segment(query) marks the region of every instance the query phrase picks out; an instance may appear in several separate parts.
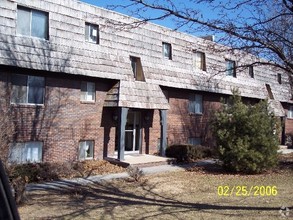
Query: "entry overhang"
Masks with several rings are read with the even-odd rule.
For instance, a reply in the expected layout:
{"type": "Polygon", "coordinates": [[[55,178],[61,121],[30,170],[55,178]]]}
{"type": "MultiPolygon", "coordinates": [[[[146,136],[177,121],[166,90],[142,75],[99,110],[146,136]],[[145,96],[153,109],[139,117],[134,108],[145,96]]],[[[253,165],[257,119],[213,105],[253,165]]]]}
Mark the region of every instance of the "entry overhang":
{"type": "Polygon", "coordinates": [[[110,89],[105,100],[104,107],[125,107],[129,108],[148,109],[165,109],[165,110],[169,109],[169,104],[167,99],[159,85],[151,84],[146,82],[136,81],[120,81],[110,89]]]}

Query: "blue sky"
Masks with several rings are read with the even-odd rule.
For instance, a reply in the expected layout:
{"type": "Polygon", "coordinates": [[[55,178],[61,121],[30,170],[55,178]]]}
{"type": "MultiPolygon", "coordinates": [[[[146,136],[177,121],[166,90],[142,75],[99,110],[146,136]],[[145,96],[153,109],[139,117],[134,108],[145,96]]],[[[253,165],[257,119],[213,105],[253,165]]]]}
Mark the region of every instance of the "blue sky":
{"type": "MultiPolygon", "coordinates": [[[[110,5],[124,5],[128,3],[128,0],[79,0],[93,5],[94,5],[105,8],[110,5]]],[[[173,20],[169,18],[169,19],[160,20],[152,21],[152,22],[169,28],[174,29],[176,28],[176,25],[173,20]]],[[[202,12],[204,16],[209,16],[209,18],[213,18],[216,14],[210,11],[205,7],[203,5],[201,6],[197,4],[198,5],[187,5],[190,7],[196,8],[202,12]]],[[[123,14],[129,15],[132,16],[130,9],[131,8],[126,9],[119,7],[118,7],[114,9],[114,10],[123,14]]],[[[173,0],[173,4],[179,5],[183,4],[184,0],[173,0]]],[[[145,16],[153,16],[155,12],[153,11],[149,11],[145,13],[145,16]]],[[[204,32],[203,32],[199,32],[195,34],[199,36],[205,35],[209,34],[204,32]]],[[[186,32],[188,32],[187,31],[186,27],[184,27],[179,29],[179,31],[186,32]]]]}

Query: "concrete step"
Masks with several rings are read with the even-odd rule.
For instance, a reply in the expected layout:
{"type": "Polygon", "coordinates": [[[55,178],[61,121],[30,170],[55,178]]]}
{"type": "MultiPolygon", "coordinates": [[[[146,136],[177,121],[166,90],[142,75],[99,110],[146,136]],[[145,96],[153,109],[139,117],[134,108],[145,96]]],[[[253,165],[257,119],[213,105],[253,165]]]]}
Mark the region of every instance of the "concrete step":
{"type": "Polygon", "coordinates": [[[288,146],[284,145],[280,145],[279,148],[279,150],[283,150],[288,149],[288,146]]]}

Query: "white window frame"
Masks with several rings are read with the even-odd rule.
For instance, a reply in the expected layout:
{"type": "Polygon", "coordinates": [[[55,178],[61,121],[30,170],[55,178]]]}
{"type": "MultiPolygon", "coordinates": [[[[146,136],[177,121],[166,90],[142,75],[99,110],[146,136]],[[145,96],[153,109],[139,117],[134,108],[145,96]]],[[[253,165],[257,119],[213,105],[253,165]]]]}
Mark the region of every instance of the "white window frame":
{"type": "Polygon", "coordinates": [[[293,105],[290,105],[288,109],[287,118],[293,119],[293,105]]]}
{"type": "Polygon", "coordinates": [[[99,26],[95,24],[93,24],[86,22],[85,25],[85,40],[88,42],[96,44],[99,44],[99,26]],[[97,38],[95,39],[92,38],[97,38]]]}
{"type": "Polygon", "coordinates": [[[188,109],[189,107],[189,113],[194,114],[203,114],[203,96],[199,94],[197,94],[191,93],[189,96],[189,104],[188,109]]]}
{"type": "Polygon", "coordinates": [[[163,57],[167,59],[172,60],[172,46],[171,44],[166,42],[162,42],[162,49],[163,57]]]}
{"type": "Polygon", "coordinates": [[[202,143],[202,139],[199,137],[189,137],[188,140],[188,144],[193,145],[201,145],[202,143]]]}
{"type": "Polygon", "coordinates": [[[204,52],[196,51],[195,51],[193,55],[193,65],[196,70],[199,70],[206,71],[206,57],[204,52]]]}
{"type": "Polygon", "coordinates": [[[42,162],[42,156],[43,146],[43,142],[39,141],[29,141],[31,142],[17,143],[13,143],[10,148],[9,159],[8,158],[9,163],[15,163],[19,164],[28,163],[37,163],[42,162]]]}
{"type": "Polygon", "coordinates": [[[82,81],[81,84],[81,95],[80,100],[84,102],[95,102],[96,97],[95,84],[96,83],[92,82],[82,81]],[[93,89],[92,90],[92,91],[89,90],[93,89]],[[85,89],[84,91],[82,90],[85,89]]]}
{"type": "Polygon", "coordinates": [[[46,12],[29,8],[21,6],[17,6],[17,33],[21,35],[26,36],[34,37],[47,40],[49,39],[49,16],[48,12],[46,12]],[[44,29],[42,30],[43,32],[43,36],[38,36],[34,34],[33,29],[34,18],[36,18],[32,15],[35,13],[39,15],[38,16],[42,15],[45,20],[44,29]],[[22,32],[20,28],[18,28],[22,25],[20,24],[21,20],[23,22],[24,20],[25,19],[20,17],[21,11],[30,13],[29,22],[29,24],[26,24],[28,29],[29,29],[29,33],[27,34],[22,32]]]}
{"type": "Polygon", "coordinates": [[[18,104],[37,105],[44,105],[45,87],[45,77],[37,76],[25,75],[17,74],[13,74],[13,76],[14,76],[26,77],[26,86],[21,86],[14,84],[15,83],[11,80],[12,91],[11,98],[11,104],[18,104]],[[34,89],[32,88],[37,88],[42,89],[42,95],[41,99],[42,99],[41,103],[31,102],[29,100],[31,89],[34,89]],[[17,94],[19,90],[25,88],[26,88],[26,92],[25,101],[21,101],[20,99],[21,99],[20,97],[16,97],[15,99],[14,95],[16,92],[17,94]],[[42,87],[32,86],[30,86],[30,83],[32,78],[41,80],[43,84],[42,87]]]}
{"type": "Polygon", "coordinates": [[[94,141],[92,140],[83,140],[79,142],[79,146],[78,155],[79,160],[92,160],[94,157],[94,141]]]}

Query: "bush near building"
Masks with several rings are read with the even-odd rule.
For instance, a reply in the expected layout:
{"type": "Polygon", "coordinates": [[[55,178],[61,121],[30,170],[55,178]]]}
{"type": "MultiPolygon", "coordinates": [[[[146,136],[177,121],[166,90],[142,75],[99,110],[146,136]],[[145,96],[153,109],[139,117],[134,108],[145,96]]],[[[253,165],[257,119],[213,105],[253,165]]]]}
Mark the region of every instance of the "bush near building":
{"type": "Polygon", "coordinates": [[[221,110],[215,113],[215,117],[212,125],[214,134],[216,138],[216,142],[219,149],[220,158],[223,162],[223,166],[226,170],[252,174],[260,173],[277,165],[278,133],[278,123],[273,114],[268,109],[268,105],[267,101],[261,101],[257,104],[253,105],[245,105],[242,101],[238,91],[233,91],[233,95],[228,102],[230,104],[224,104],[221,110]]]}

